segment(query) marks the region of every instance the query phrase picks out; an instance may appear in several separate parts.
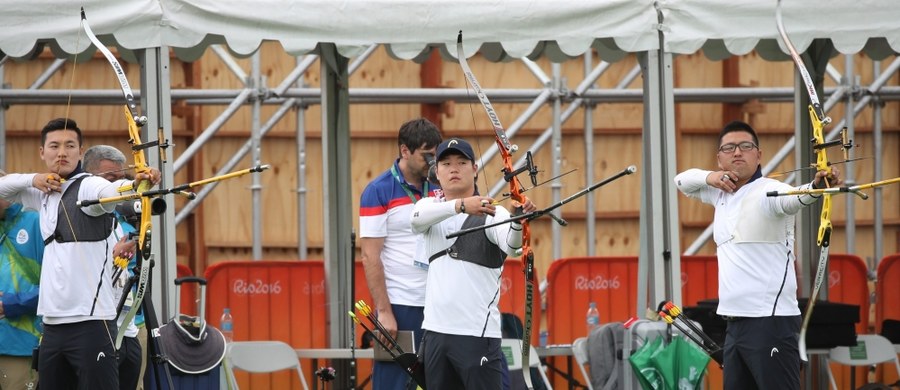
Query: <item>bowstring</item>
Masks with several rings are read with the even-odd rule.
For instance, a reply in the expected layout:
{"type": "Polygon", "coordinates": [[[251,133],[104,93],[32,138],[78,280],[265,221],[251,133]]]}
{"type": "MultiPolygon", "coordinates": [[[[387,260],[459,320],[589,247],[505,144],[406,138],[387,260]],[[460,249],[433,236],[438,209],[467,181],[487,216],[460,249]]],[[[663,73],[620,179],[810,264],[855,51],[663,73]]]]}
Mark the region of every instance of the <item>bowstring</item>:
{"type": "MultiPolygon", "coordinates": [[[[75,52],[69,84],[69,92],[67,96],[66,105],[64,112],[64,116],[67,126],[70,119],[72,95],[75,88],[75,77],[78,60],[78,49],[80,45],[81,36],[83,31],[83,26],[84,20],[80,18],[79,28],[76,37],[75,52]]],[[[60,199],[60,204],[68,226],[72,234],[73,239],[79,252],[81,252],[81,248],[73,225],[67,209],[64,202],[60,199]]],[[[87,266],[84,256],[76,256],[83,260],[78,262],[87,276],[92,275],[87,266]]],[[[114,347],[114,341],[108,326],[105,323],[103,327],[105,329],[111,345],[114,347]]],[[[98,283],[103,283],[103,275],[105,274],[106,258],[101,268],[101,271],[98,283]]],[[[99,295],[95,294],[92,305],[92,309],[96,305],[99,295]]],[[[61,177],[60,172],[61,166],[59,166],[57,174],[61,177]]],[[[83,145],[79,145],[79,153],[83,145]]],[[[62,198],[62,190],[60,194],[62,198]]]]}

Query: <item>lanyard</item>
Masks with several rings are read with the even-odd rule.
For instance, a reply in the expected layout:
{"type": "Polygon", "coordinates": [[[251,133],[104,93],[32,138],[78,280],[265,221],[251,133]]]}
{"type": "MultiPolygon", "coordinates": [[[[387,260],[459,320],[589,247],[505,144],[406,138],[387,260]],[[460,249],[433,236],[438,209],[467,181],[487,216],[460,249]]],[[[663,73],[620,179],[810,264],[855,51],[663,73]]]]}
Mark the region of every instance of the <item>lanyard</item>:
{"type": "MultiPolygon", "coordinates": [[[[391,172],[393,176],[397,181],[401,187],[411,200],[413,204],[417,202],[418,199],[415,196],[413,192],[409,189],[409,185],[405,183],[400,177],[396,169],[396,165],[391,165],[391,172]]],[[[427,196],[429,189],[429,184],[427,180],[423,181],[423,196],[427,196]]]]}

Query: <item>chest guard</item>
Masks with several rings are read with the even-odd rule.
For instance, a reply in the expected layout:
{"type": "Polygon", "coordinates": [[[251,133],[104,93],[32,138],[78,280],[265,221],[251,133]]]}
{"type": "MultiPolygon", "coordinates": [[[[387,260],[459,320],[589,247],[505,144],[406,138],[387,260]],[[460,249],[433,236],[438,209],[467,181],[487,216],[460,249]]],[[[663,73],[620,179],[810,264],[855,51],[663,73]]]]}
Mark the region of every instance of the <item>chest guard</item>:
{"type": "MultiPolygon", "coordinates": [[[[489,241],[484,230],[467,234],[458,237],[451,247],[430,256],[429,263],[440,257],[447,255],[454,259],[468,262],[494,269],[502,267],[507,256],[497,245],[489,241]]],[[[465,229],[484,225],[486,217],[472,215],[467,218],[460,229],[465,229]]]]}
{"type": "Polygon", "coordinates": [[[91,216],[83,212],[76,204],[82,180],[86,175],[76,179],[67,188],[62,196],[58,212],[57,225],[53,235],[44,240],[46,245],[53,241],[60,242],[93,242],[106,240],[110,235],[115,223],[115,216],[109,212],[99,216],[91,216]]]}

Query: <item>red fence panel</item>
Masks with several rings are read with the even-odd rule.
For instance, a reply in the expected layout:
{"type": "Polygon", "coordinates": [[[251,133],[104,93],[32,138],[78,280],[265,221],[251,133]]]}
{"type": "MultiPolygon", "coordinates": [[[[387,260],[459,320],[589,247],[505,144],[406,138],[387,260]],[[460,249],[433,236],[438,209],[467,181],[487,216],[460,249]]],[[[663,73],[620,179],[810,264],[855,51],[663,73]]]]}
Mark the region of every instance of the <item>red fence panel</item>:
{"type": "Polygon", "coordinates": [[[870,293],[868,285],[868,270],[864,261],[855,255],[841,254],[834,254],[829,256],[828,277],[828,301],[856,305],[860,306],[860,321],[855,328],[858,334],[868,333],[870,307],[870,293]]]}
{"type": "MultiPolygon", "coordinates": [[[[596,302],[602,323],[626,320],[634,315],[636,304],[638,257],[579,257],[559,259],[552,263],[547,273],[546,310],[547,318],[548,344],[570,344],[577,338],[587,336],[586,315],[590,302],[596,302]]],[[[551,375],[554,388],[565,388],[567,382],[559,375],[551,375]]],[[[552,357],[551,362],[555,367],[565,367],[566,363],[561,359],[552,357]]]]}
{"type": "Polygon", "coordinates": [[[547,277],[548,286],[547,297],[548,343],[570,343],[575,339],[586,335],[585,315],[590,302],[596,302],[602,323],[617,321],[624,321],[633,316],[636,307],[638,257],[580,257],[555,260],[551,265],[547,277]]]}
{"type": "MultiPolygon", "coordinates": [[[[868,333],[870,306],[870,293],[868,283],[868,271],[865,262],[855,255],[843,254],[830,254],[829,259],[827,283],[829,301],[855,305],[859,305],[859,315],[860,321],[856,326],[856,333],[861,334],[868,333]]],[[[851,368],[843,365],[831,364],[831,368],[837,384],[850,384],[851,368]]],[[[866,378],[866,367],[856,368],[856,378],[866,378]]]]}
{"type": "MultiPolygon", "coordinates": [[[[883,258],[880,262],[877,271],[875,314],[875,325],[876,333],[880,333],[882,329],[882,323],[886,319],[900,320],[900,254],[895,254],[883,258]]],[[[898,379],[894,369],[889,367],[880,369],[879,382],[884,383],[895,383],[898,379]]]]}
{"type": "Polygon", "coordinates": [[[718,264],[717,257],[713,255],[707,255],[701,256],[681,256],[681,263],[682,303],[682,307],[689,306],[695,306],[699,301],[710,299],[718,299],[718,264]]]}
{"type": "MultiPolygon", "coordinates": [[[[296,348],[327,348],[327,313],[324,268],[322,261],[234,261],[218,263],[208,268],[204,274],[208,282],[207,293],[207,320],[218,328],[220,315],[226,307],[230,309],[234,319],[234,337],[235,341],[258,340],[276,340],[285,342],[296,348]]],[[[276,374],[254,374],[238,373],[240,388],[268,389],[301,388],[295,374],[285,372],[276,374]]],[[[310,361],[303,361],[304,368],[310,368],[310,361]]]]}

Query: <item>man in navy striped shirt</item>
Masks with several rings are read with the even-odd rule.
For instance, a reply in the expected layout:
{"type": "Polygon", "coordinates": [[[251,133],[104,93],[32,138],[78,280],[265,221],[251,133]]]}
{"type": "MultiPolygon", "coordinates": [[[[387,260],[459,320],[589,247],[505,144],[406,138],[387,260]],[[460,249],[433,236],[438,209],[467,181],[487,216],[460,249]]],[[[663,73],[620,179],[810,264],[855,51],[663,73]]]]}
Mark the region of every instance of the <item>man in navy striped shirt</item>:
{"type": "MultiPolygon", "coordinates": [[[[427,259],[417,258],[419,250],[416,238],[410,227],[410,215],[416,200],[433,195],[439,188],[427,180],[430,165],[426,157],[433,160],[435,149],[442,139],[438,128],[428,120],[420,118],[406,122],[400,127],[398,139],[398,157],[388,169],[369,183],[361,195],[360,206],[360,237],[361,257],[374,307],[379,320],[395,338],[398,330],[414,331],[416,346],[421,341],[427,267],[427,259]]],[[[373,376],[373,390],[385,390],[406,389],[409,379],[403,368],[392,362],[375,362],[373,376]]]]}

